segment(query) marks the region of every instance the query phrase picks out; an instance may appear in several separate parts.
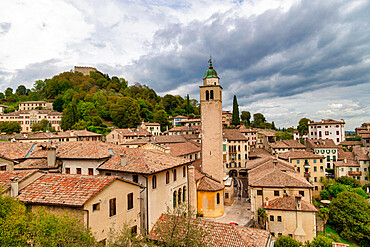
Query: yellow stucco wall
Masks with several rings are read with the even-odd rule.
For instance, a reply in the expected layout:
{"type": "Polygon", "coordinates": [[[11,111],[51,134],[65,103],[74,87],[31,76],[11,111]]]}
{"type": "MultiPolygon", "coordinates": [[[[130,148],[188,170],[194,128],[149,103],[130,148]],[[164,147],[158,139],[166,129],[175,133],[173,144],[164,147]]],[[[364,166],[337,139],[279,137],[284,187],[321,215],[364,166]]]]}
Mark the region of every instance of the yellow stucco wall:
{"type": "Polygon", "coordinates": [[[212,192],[208,191],[197,191],[197,199],[198,213],[202,213],[205,218],[213,218],[222,216],[224,213],[224,211],[223,190],[219,190],[219,191],[212,192]],[[219,193],[220,200],[219,204],[217,204],[217,193],[219,193]]]}
{"type": "Polygon", "coordinates": [[[316,218],[315,212],[295,211],[273,210],[266,210],[268,217],[268,228],[275,237],[277,238],[280,232],[283,235],[287,235],[291,234],[293,238],[299,241],[304,242],[307,240],[312,241],[314,237],[316,237],[316,218]],[[270,221],[270,216],[274,216],[274,221],[270,221]],[[281,222],[278,221],[278,216],[281,216],[281,222]]]}

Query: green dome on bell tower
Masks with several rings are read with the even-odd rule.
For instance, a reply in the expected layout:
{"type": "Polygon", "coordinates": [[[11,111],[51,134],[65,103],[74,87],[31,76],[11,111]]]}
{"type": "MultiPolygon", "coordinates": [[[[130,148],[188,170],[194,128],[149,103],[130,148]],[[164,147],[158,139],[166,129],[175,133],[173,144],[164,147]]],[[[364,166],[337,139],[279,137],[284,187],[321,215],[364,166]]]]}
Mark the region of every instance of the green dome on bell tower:
{"type": "Polygon", "coordinates": [[[205,77],[204,75],[203,79],[210,78],[219,78],[216,71],[213,68],[211,59],[208,60],[210,61],[208,61],[210,65],[209,64],[209,68],[205,73],[205,77]]]}

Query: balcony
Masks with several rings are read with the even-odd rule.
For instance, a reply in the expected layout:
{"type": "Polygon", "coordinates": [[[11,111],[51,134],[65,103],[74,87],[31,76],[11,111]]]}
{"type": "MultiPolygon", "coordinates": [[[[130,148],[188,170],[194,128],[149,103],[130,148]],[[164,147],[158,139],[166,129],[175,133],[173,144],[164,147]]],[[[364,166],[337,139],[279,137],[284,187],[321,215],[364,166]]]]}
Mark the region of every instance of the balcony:
{"type": "Polygon", "coordinates": [[[360,171],[348,171],[348,175],[351,176],[361,176],[362,174],[362,172],[360,171]]]}
{"type": "Polygon", "coordinates": [[[305,178],[310,177],[311,177],[311,176],[310,172],[304,172],[304,176],[305,178]]]}

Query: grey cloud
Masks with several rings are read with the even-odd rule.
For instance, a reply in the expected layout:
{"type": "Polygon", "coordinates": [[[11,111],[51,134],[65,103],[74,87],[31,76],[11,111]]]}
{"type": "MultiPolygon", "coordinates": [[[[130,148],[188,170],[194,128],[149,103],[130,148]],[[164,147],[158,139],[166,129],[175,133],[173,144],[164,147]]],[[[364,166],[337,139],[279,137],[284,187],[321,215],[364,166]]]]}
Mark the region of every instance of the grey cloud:
{"type": "Polygon", "coordinates": [[[11,23],[3,22],[4,23],[0,23],[0,35],[2,35],[8,33],[11,27],[11,23]]]}

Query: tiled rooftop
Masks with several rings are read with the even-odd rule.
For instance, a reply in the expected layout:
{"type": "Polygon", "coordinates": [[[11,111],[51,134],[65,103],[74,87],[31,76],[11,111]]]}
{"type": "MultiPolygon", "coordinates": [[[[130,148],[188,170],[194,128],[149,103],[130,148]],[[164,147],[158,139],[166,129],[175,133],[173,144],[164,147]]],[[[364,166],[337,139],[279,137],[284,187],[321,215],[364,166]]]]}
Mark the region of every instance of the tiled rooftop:
{"type": "Polygon", "coordinates": [[[155,136],[152,138],[151,139],[154,143],[161,144],[178,143],[186,142],[187,141],[185,137],[182,135],[162,135],[160,136],[155,136]]]}
{"type": "Polygon", "coordinates": [[[370,147],[354,147],[353,150],[354,154],[358,160],[369,161],[370,159],[370,147]]]}
{"type": "Polygon", "coordinates": [[[41,204],[46,204],[65,205],[79,207],[83,206],[85,202],[91,198],[104,188],[117,179],[129,183],[138,185],[134,183],[115,176],[103,176],[97,175],[93,176],[62,174],[54,174],[48,173],[37,179],[19,191],[18,199],[26,203],[41,204]]]}
{"type": "Polygon", "coordinates": [[[76,137],[92,137],[96,136],[100,138],[101,134],[96,133],[85,130],[67,130],[69,131],[55,132],[42,132],[30,135],[26,137],[24,136],[15,138],[18,140],[25,140],[30,139],[28,140],[37,139],[55,139],[76,137]]]}
{"type": "Polygon", "coordinates": [[[170,153],[172,156],[179,157],[184,155],[197,153],[201,151],[201,148],[197,145],[192,142],[188,142],[190,141],[182,143],[167,144],[166,147],[170,148],[170,153]]]}
{"type": "MultiPolygon", "coordinates": [[[[275,200],[268,201],[268,206],[266,202],[264,205],[265,210],[266,209],[283,210],[296,211],[296,197],[294,196],[282,196],[284,197],[273,199],[275,200]]],[[[299,211],[317,212],[318,211],[314,205],[310,203],[303,200],[301,200],[301,210],[299,211]]]]}
{"type": "Polygon", "coordinates": [[[17,181],[20,182],[38,171],[39,170],[35,169],[33,170],[29,170],[11,171],[0,171],[0,187],[3,187],[3,189],[8,189],[10,186],[11,179],[16,178],[17,178],[17,181]]]}
{"type": "MultiPolygon", "coordinates": [[[[270,238],[270,234],[268,231],[254,228],[249,228],[241,226],[238,226],[210,221],[202,220],[195,220],[191,218],[190,221],[193,221],[194,225],[205,232],[204,244],[207,246],[218,247],[263,247],[267,246],[270,238]]],[[[158,228],[163,224],[167,224],[173,220],[177,216],[173,216],[162,214],[154,226],[150,233],[149,238],[156,240],[161,240],[160,232],[158,228]]]]}
{"type": "Polygon", "coordinates": [[[290,158],[293,159],[302,159],[306,158],[317,159],[323,159],[324,157],[314,153],[303,150],[301,151],[290,151],[283,153],[279,154],[279,158],[287,160],[290,158]]]}
{"type": "Polygon", "coordinates": [[[152,136],[151,132],[147,131],[149,130],[139,128],[137,129],[132,129],[128,128],[126,129],[114,129],[113,131],[119,134],[120,135],[128,137],[133,137],[131,136],[140,137],[148,137],[152,136]]]}
{"type": "Polygon", "coordinates": [[[196,175],[196,180],[199,181],[199,183],[197,187],[197,191],[216,191],[223,190],[224,186],[219,182],[212,178],[211,178],[204,174],[200,173],[196,175]],[[202,176],[198,175],[200,174],[204,176],[202,176]],[[198,180],[197,179],[198,177],[198,180]]]}
{"type": "Polygon", "coordinates": [[[330,124],[343,124],[345,123],[344,120],[339,121],[331,119],[322,119],[321,121],[308,123],[308,125],[315,125],[330,124]]]}
{"type": "Polygon", "coordinates": [[[62,113],[60,112],[55,111],[51,110],[38,110],[34,109],[36,110],[26,110],[14,112],[9,113],[5,114],[2,115],[5,116],[15,116],[26,115],[30,114],[31,111],[37,111],[39,115],[40,114],[44,114],[52,116],[62,116],[62,113]]]}
{"type": "Polygon", "coordinates": [[[147,174],[150,174],[173,168],[190,162],[190,160],[178,157],[174,157],[167,153],[152,150],[136,149],[128,149],[117,150],[113,150],[115,155],[107,161],[101,165],[100,165],[98,169],[116,171],[147,174]],[[121,155],[125,157],[125,165],[122,165],[121,160],[121,155]]]}
{"type": "Polygon", "coordinates": [[[310,139],[312,140],[307,140],[308,143],[311,147],[316,148],[337,148],[338,146],[336,145],[332,139],[310,139]]]}
{"type": "Polygon", "coordinates": [[[82,142],[76,141],[71,142],[63,142],[58,145],[57,153],[57,157],[61,159],[102,159],[111,157],[112,153],[108,150],[117,146],[116,145],[105,143],[98,141],[86,141],[82,142]]]}
{"type": "Polygon", "coordinates": [[[1,142],[0,145],[0,157],[3,157],[7,159],[16,160],[25,158],[28,153],[33,145],[35,144],[33,143],[27,143],[9,142],[1,142]]]}
{"type": "Polygon", "coordinates": [[[230,141],[247,141],[247,138],[237,129],[223,129],[223,138],[224,138],[230,141]]]}

